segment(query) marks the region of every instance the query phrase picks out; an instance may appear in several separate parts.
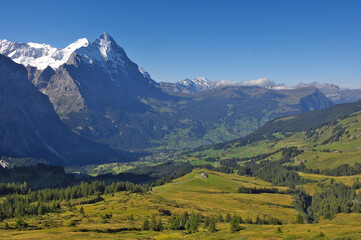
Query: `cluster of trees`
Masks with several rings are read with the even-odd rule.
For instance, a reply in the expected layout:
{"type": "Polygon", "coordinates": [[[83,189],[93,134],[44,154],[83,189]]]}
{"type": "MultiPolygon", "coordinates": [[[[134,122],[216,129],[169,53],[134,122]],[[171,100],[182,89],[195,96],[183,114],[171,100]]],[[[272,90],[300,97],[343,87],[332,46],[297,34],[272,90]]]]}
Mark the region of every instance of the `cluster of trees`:
{"type": "Polygon", "coordinates": [[[160,231],[164,229],[162,221],[160,218],[157,221],[154,215],[152,215],[150,222],[148,216],[145,221],[144,221],[141,229],[143,230],[141,231],[146,231],[150,230],[155,231],[160,231]]]}
{"type": "Polygon", "coordinates": [[[290,147],[288,148],[284,148],[280,149],[282,152],[282,156],[278,163],[281,164],[289,162],[295,157],[299,155],[305,151],[299,149],[296,147],[290,147]]]}
{"type": "Polygon", "coordinates": [[[66,174],[63,168],[59,166],[55,166],[42,164],[39,164],[35,166],[22,167],[6,168],[0,167],[0,182],[5,183],[21,183],[26,182],[29,188],[35,189],[48,188],[53,188],[71,185],[77,183],[73,174],[66,174]]]}
{"type": "Polygon", "coordinates": [[[65,201],[73,199],[91,196],[98,196],[104,194],[109,194],[122,191],[127,191],[139,193],[143,193],[149,191],[150,187],[146,185],[137,185],[133,183],[127,182],[118,182],[107,185],[103,182],[95,181],[91,183],[86,182],[82,182],[78,185],[72,186],[73,187],[60,188],[46,189],[28,192],[27,197],[33,202],[38,201],[42,202],[57,201],[65,201]]]}
{"type": "Polygon", "coordinates": [[[358,163],[358,162],[353,165],[355,166],[351,166],[348,164],[343,164],[333,169],[326,169],[322,170],[316,169],[309,169],[304,165],[306,164],[302,163],[298,166],[293,168],[296,169],[294,170],[310,173],[319,174],[331,176],[348,176],[361,174],[361,163],[358,163]]]}
{"type": "Polygon", "coordinates": [[[20,195],[14,194],[4,198],[0,204],[0,220],[17,217],[22,217],[28,215],[42,215],[49,212],[56,212],[60,207],[60,203],[58,202],[47,203],[38,201],[39,202],[33,203],[29,198],[20,195]]]}
{"type": "Polygon", "coordinates": [[[22,183],[24,184],[12,183],[0,183],[0,196],[11,194],[15,194],[13,193],[20,194],[26,194],[29,190],[28,186],[26,182],[22,183]]]}
{"type": "Polygon", "coordinates": [[[293,170],[290,170],[287,168],[274,162],[269,162],[262,164],[263,166],[256,166],[261,164],[258,164],[253,166],[253,170],[251,170],[253,176],[268,182],[270,182],[274,185],[281,186],[286,186],[291,188],[295,188],[296,184],[297,185],[303,184],[307,182],[306,180],[301,178],[297,172],[293,170]]]}
{"type": "Polygon", "coordinates": [[[199,227],[201,223],[204,218],[200,213],[196,214],[195,213],[189,214],[187,213],[189,212],[184,212],[184,213],[180,215],[172,216],[171,220],[169,224],[169,229],[172,230],[185,230],[189,233],[193,233],[197,232],[199,227]]]}
{"type": "Polygon", "coordinates": [[[231,227],[232,229],[232,224],[251,224],[270,225],[282,225],[283,223],[282,221],[276,218],[272,217],[266,217],[264,214],[263,218],[257,216],[255,220],[252,220],[254,219],[248,217],[245,219],[244,219],[240,216],[236,215],[236,214],[232,216],[229,214],[227,214],[225,220],[226,218],[226,222],[230,222],[231,223],[231,227]]]}
{"type": "Polygon", "coordinates": [[[147,183],[154,187],[169,182],[173,179],[181,177],[191,172],[194,168],[194,166],[188,162],[175,162],[169,161],[155,166],[141,166],[124,173],[116,174],[102,174],[95,177],[91,177],[86,175],[79,175],[75,178],[75,174],[66,174],[63,167],[43,164],[39,164],[35,166],[7,168],[0,168],[0,196],[2,195],[15,193],[24,194],[21,189],[20,184],[16,184],[12,186],[3,185],[9,183],[19,183],[26,182],[28,188],[34,189],[57,188],[78,185],[83,181],[89,182],[100,181],[104,182],[108,185],[118,182],[130,182],[138,184],[147,183]]]}
{"type": "Polygon", "coordinates": [[[138,185],[128,182],[122,182],[112,183],[111,185],[107,185],[103,182],[95,181],[91,183],[83,182],[80,184],[72,187],[62,188],[46,189],[34,191],[29,190],[29,192],[25,195],[18,194],[16,193],[5,197],[0,203],[0,219],[3,219],[15,217],[20,217],[28,215],[42,215],[48,212],[56,212],[60,207],[60,201],[67,201],[73,199],[84,197],[95,196],[99,197],[102,194],[109,194],[121,191],[127,191],[139,193],[143,193],[149,191],[150,187],[146,185],[138,185]]]}
{"type": "Polygon", "coordinates": [[[309,180],[302,179],[296,171],[288,168],[279,164],[277,161],[273,162],[269,161],[265,161],[258,163],[250,162],[239,168],[238,173],[240,175],[247,175],[251,176],[256,177],[265,181],[270,182],[274,185],[279,186],[286,186],[291,188],[295,188],[295,186],[306,183],[309,180]]]}
{"type": "Polygon", "coordinates": [[[327,219],[333,218],[336,214],[341,213],[361,213],[361,191],[357,195],[356,192],[355,185],[351,186],[348,186],[342,183],[332,183],[321,192],[315,194],[312,198],[312,203],[308,209],[308,213],[314,220],[318,220],[321,216],[327,219]]]}
{"type": "Polygon", "coordinates": [[[194,168],[194,166],[188,162],[177,162],[167,161],[169,162],[162,163],[155,166],[141,166],[137,168],[130,170],[129,173],[133,173],[139,175],[144,175],[148,176],[151,181],[151,186],[158,186],[166,183],[172,181],[172,180],[183,176],[191,172],[194,168]]]}
{"type": "Polygon", "coordinates": [[[312,197],[305,192],[302,188],[296,188],[294,192],[294,205],[297,210],[303,214],[299,214],[296,218],[296,223],[303,223],[305,222],[310,223],[313,221],[311,217],[308,214],[308,210],[312,203],[312,197]]]}
{"type": "Polygon", "coordinates": [[[322,187],[322,191],[315,194],[312,197],[307,194],[301,189],[295,189],[295,208],[303,214],[299,214],[296,219],[296,223],[309,223],[316,222],[322,217],[326,219],[330,219],[334,217],[337,213],[361,213],[361,191],[356,195],[356,190],[359,184],[353,184],[352,186],[348,186],[342,183],[336,183],[333,181],[322,187]]]}
{"type": "MultiPolygon", "coordinates": [[[[190,214],[187,211],[179,215],[173,215],[168,225],[167,229],[172,230],[184,230],[188,233],[194,233],[198,232],[199,227],[206,229],[211,233],[217,232],[216,224],[219,222],[226,222],[230,223],[230,232],[237,232],[243,229],[239,224],[261,224],[280,225],[284,224],[278,219],[273,217],[269,218],[265,217],[261,218],[259,216],[254,220],[248,217],[245,219],[237,215],[231,215],[228,212],[224,218],[220,213],[218,216],[209,216],[205,217],[199,213],[197,214],[194,213],[190,214]]],[[[160,218],[157,220],[154,215],[149,220],[148,216],[144,221],[142,226],[142,230],[147,231],[147,230],[160,231],[164,229],[164,226],[160,218]]]]}
{"type": "Polygon", "coordinates": [[[241,186],[243,187],[239,187],[237,192],[239,193],[252,194],[269,193],[286,194],[291,194],[295,192],[293,189],[282,190],[275,188],[268,188],[262,187],[264,188],[250,187],[245,187],[241,186]]]}
{"type": "Polygon", "coordinates": [[[289,162],[296,156],[304,152],[295,147],[291,147],[289,148],[283,148],[279,150],[282,151],[282,158],[276,161],[265,160],[258,163],[254,161],[248,162],[238,168],[238,175],[247,175],[256,177],[265,181],[270,182],[274,185],[281,186],[286,186],[294,189],[296,185],[304,184],[308,181],[301,178],[298,173],[294,170],[287,167],[283,166],[283,164],[289,162]]]}
{"type": "Polygon", "coordinates": [[[276,152],[254,156],[249,158],[235,158],[222,160],[219,167],[214,167],[211,165],[206,165],[200,166],[208,169],[225,173],[232,173],[236,170],[239,175],[246,175],[253,176],[272,183],[272,184],[280,186],[285,186],[293,188],[297,185],[305,183],[305,180],[301,179],[301,178],[296,171],[287,167],[282,166],[282,164],[289,162],[295,157],[303,152],[303,150],[300,150],[296,147],[291,147],[287,148],[283,148],[276,151],[276,152]],[[282,152],[282,156],[280,160],[274,161],[265,160],[258,163],[256,162],[270,156],[278,152],[282,152]],[[237,163],[240,161],[248,161],[242,167],[237,163]]]}
{"type": "Polygon", "coordinates": [[[342,125],[339,125],[334,128],[330,137],[322,142],[321,145],[327,144],[334,141],[335,142],[339,141],[342,136],[345,132],[346,128],[341,126],[342,125]]]}

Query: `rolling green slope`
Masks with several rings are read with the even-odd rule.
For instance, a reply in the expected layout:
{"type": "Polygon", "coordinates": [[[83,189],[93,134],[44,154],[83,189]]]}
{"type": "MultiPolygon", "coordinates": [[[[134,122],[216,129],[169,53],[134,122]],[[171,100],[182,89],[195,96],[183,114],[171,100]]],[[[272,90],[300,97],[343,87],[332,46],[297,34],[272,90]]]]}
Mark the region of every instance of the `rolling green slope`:
{"type": "Polygon", "coordinates": [[[275,120],[268,123],[254,132],[243,138],[228,142],[199,148],[186,152],[179,153],[177,158],[206,163],[211,159],[220,160],[225,159],[240,158],[241,161],[254,156],[266,154],[263,158],[257,160],[268,159],[278,160],[281,156],[279,150],[288,147],[296,147],[304,152],[292,159],[294,165],[305,164],[308,168],[315,169],[331,169],[339,166],[343,164],[348,164],[352,165],[357,162],[361,162],[360,155],[361,137],[361,101],[358,102],[339,105],[320,110],[275,120]]]}
{"type": "MultiPolygon", "coordinates": [[[[95,239],[99,238],[104,239],[240,239],[244,238],[251,239],[311,239],[322,234],[331,239],[343,238],[356,239],[361,231],[359,224],[361,217],[360,213],[346,214],[338,214],[333,220],[322,220],[315,224],[295,224],[294,221],[298,213],[294,206],[294,197],[289,194],[275,194],[267,193],[255,194],[237,193],[237,187],[272,187],[269,183],[251,177],[215,172],[204,169],[197,169],[191,173],[170,183],[154,188],[151,192],[145,193],[117,192],[113,194],[104,194],[96,201],[92,203],[90,197],[61,202],[61,207],[57,212],[36,216],[27,216],[23,219],[26,223],[27,227],[16,227],[17,218],[0,222],[0,239],[95,239]],[[172,218],[186,212],[203,215],[203,219],[196,233],[190,233],[186,230],[170,230],[169,228],[172,218]],[[282,220],[282,225],[242,223],[242,231],[231,233],[230,224],[227,220],[227,214],[236,214],[244,219],[260,219],[273,217],[282,220]],[[160,231],[147,231],[141,230],[144,220],[152,216],[162,221],[164,229],[160,231]],[[207,217],[220,218],[221,215],[224,220],[216,220],[216,232],[210,233],[204,222],[207,217]],[[207,173],[209,178],[201,178],[199,173],[207,173]]],[[[288,189],[283,187],[276,188],[282,190],[288,189]]],[[[310,175],[305,177],[316,178],[310,175]]]]}

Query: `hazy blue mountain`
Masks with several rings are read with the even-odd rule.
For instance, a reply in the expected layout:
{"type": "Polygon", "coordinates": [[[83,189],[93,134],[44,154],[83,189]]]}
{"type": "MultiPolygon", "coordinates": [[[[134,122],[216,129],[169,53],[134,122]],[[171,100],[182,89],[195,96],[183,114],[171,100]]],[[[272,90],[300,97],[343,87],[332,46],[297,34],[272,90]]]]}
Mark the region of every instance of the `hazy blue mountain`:
{"type": "Polygon", "coordinates": [[[340,88],[339,86],[332,84],[325,83],[321,84],[317,83],[305,84],[301,83],[295,87],[301,88],[306,87],[315,87],[319,89],[321,91],[335,104],[348,103],[357,101],[361,99],[361,89],[354,89],[340,88]]]}

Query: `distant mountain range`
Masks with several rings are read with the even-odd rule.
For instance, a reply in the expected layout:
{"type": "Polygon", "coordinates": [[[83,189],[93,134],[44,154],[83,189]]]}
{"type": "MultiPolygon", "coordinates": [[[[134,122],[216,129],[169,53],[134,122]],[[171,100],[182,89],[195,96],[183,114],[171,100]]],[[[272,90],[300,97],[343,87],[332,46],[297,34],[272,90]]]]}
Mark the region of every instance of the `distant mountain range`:
{"type": "Polygon", "coordinates": [[[276,90],[292,89],[310,87],[314,87],[318,89],[335,104],[339,104],[344,103],[353,102],[357,101],[361,99],[361,89],[353,89],[341,88],[337,85],[325,83],[322,84],[318,83],[311,83],[309,84],[301,83],[294,87],[288,87],[283,84],[278,84],[265,78],[258,79],[241,82],[228,81],[224,80],[220,81],[211,81],[203,77],[197,77],[192,80],[188,78],[177,82],[178,83],[171,83],[161,82],[160,87],[165,91],[173,94],[176,93],[192,94],[223,86],[252,86],[259,87],[276,90]]]}
{"type": "Polygon", "coordinates": [[[332,84],[325,83],[321,84],[317,83],[306,84],[302,83],[296,86],[297,88],[308,87],[315,87],[319,89],[321,91],[335,104],[348,103],[357,101],[361,99],[361,89],[354,89],[340,88],[339,86],[332,84]]]}
{"type": "MultiPolygon", "coordinates": [[[[42,100],[26,107],[35,113],[25,121],[16,123],[23,128],[30,129],[26,124],[39,116],[36,111],[38,105],[52,103],[53,108],[62,121],[50,120],[55,125],[63,124],[64,130],[55,130],[59,133],[67,133],[70,137],[62,138],[49,130],[49,139],[69,143],[72,149],[87,153],[86,143],[96,142],[104,145],[93,145],[94,149],[101,148],[116,160],[121,156],[126,156],[125,152],[111,152],[104,144],[114,149],[131,150],[158,149],[170,148],[175,149],[193,147],[230,140],[246,135],[272,119],[328,107],[333,104],[323,93],[313,86],[290,89],[277,85],[258,87],[251,82],[236,85],[231,82],[210,82],[204,78],[188,79],[175,84],[155,82],[146,71],[130,60],[124,51],[109,34],[103,34],[91,43],[83,38],[63,49],[57,49],[45,44],[25,43],[17,43],[4,40],[0,41],[0,53],[9,57],[26,68],[11,62],[9,58],[2,57],[7,64],[3,64],[1,69],[4,86],[26,79],[34,85],[27,84],[26,88],[38,90],[42,100]],[[77,138],[87,141],[79,148],[69,140],[77,138]],[[73,131],[65,130],[67,126],[73,131]],[[12,79],[7,76],[11,73],[12,79]],[[43,94],[47,95],[48,99],[43,94]]],[[[15,149],[16,142],[8,141],[6,149],[0,149],[0,155],[16,155],[23,156],[31,153],[15,149]]],[[[8,97],[12,96],[19,101],[25,101],[26,97],[19,93],[3,91],[8,97]]],[[[11,125],[13,114],[2,114],[3,120],[11,125]]],[[[4,127],[7,131],[0,133],[10,139],[13,133],[10,127],[4,127]]],[[[54,155],[50,149],[60,148],[61,144],[54,144],[49,148],[44,145],[48,153],[54,155]]],[[[3,104],[0,111],[7,113],[9,109],[3,104]]],[[[69,150],[64,159],[71,159],[72,151],[69,150]]],[[[41,140],[33,138],[34,142],[41,142],[41,140]]],[[[18,132],[20,138],[24,132],[18,132]]],[[[257,82],[270,83],[263,80],[257,82]]],[[[39,123],[39,129],[44,124],[39,123]]],[[[74,164],[73,160],[67,164],[74,164]]],[[[36,136],[36,130],[32,135],[36,136]]],[[[47,154],[41,157],[47,158],[47,154]]]]}

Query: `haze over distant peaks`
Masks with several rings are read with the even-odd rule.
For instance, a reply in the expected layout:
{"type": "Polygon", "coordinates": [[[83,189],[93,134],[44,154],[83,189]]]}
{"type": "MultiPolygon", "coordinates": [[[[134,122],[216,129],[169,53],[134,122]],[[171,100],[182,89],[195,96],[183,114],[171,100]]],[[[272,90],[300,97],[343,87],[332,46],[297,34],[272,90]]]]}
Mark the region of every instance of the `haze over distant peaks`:
{"type": "Polygon", "coordinates": [[[166,83],[162,82],[160,85],[165,91],[176,93],[196,93],[215,88],[219,87],[232,86],[252,86],[259,87],[276,90],[291,89],[291,87],[288,87],[283,84],[277,84],[276,82],[272,81],[267,78],[262,78],[240,82],[233,81],[227,80],[215,81],[211,81],[203,77],[197,77],[193,79],[188,78],[181,80],[176,83],[166,83]]]}

